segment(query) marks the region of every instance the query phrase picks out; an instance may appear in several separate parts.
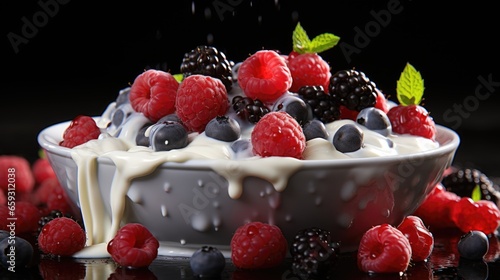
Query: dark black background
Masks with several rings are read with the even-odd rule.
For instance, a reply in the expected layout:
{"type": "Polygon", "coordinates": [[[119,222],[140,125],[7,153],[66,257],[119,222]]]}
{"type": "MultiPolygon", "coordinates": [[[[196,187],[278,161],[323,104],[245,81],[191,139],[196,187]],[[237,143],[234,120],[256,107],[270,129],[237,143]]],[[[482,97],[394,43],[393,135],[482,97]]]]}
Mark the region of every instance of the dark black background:
{"type": "Polygon", "coordinates": [[[393,0],[375,1],[259,1],[237,0],[183,1],[124,1],[112,3],[82,1],[42,0],[38,1],[7,1],[2,3],[2,65],[3,69],[2,98],[0,102],[0,154],[17,154],[32,159],[36,158],[38,149],[37,134],[46,126],[71,119],[78,114],[99,115],[115,97],[119,90],[129,85],[145,68],[152,67],[178,73],[183,54],[201,44],[211,44],[224,51],[229,59],[239,62],[258,49],[275,49],[287,54],[292,48],[291,33],[299,20],[311,38],[325,31],[338,35],[343,43],[358,48],[358,52],[346,57],[339,45],[321,54],[330,64],[333,71],[354,67],[366,73],[390,99],[395,100],[396,81],[408,61],[420,71],[425,81],[424,105],[431,113],[437,123],[453,128],[460,134],[462,141],[455,159],[457,164],[475,166],[492,175],[500,176],[498,155],[500,150],[493,133],[500,128],[500,74],[498,70],[498,31],[497,15],[491,3],[486,1],[437,3],[442,1],[393,0]],[[18,48],[17,53],[10,39],[14,34],[21,36],[26,24],[23,18],[34,24],[38,19],[38,26],[18,48]],[[488,91],[483,87],[477,96],[476,89],[482,86],[478,76],[497,83],[488,91]],[[356,40],[357,30],[372,32],[362,46],[356,40]],[[374,14],[388,16],[382,24],[376,21],[374,14]],[[50,16],[40,3],[52,3],[50,16]],[[461,105],[466,115],[459,115],[452,110],[461,105]],[[390,5],[395,5],[397,9],[390,15],[390,5]]]}

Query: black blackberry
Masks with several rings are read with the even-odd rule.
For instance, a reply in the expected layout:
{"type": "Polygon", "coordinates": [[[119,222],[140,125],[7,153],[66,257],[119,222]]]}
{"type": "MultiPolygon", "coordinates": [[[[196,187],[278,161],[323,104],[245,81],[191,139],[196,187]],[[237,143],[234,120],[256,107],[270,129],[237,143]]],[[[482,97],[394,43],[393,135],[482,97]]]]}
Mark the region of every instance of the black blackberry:
{"type": "Polygon", "coordinates": [[[453,192],[462,197],[472,197],[472,194],[476,186],[479,186],[481,193],[481,199],[493,201],[498,207],[500,200],[500,187],[494,183],[489,177],[478,169],[470,168],[456,168],[449,174],[442,179],[443,186],[449,191],[453,192]]]}
{"type": "Polygon", "coordinates": [[[325,92],[323,86],[302,86],[298,91],[298,96],[306,102],[311,108],[314,117],[318,119],[324,123],[329,123],[339,119],[340,113],[340,107],[338,102],[325,92]]]}
{"type": "Polygon", "coordinates": [[[331,241],[331,235],[329,231],[315,227],[300,230],[295,236],[290,249],[290,251],[292,258],[292,269],[293,273],[299,276],[303,279],[312,279],[324,277],[333,266],[338,256],[339,244],[331,241]]]}
{"type": "Polygon", "coordinates": [[[338,102],[351,110],[360,111],[367,107],[372,107],[375,105],[377,97],[376,86],[374,82],[370,81],[363,72],[352,69],[350,70],[340,70],[331,76],[329,86],[329,94],[338,102]]]}
{"type": "Polygon", "coordinates": [[[258,99],[254,100],[248,97],[239,96],[235,96],[232,100],[232,107],[236,113],[237,116],[244,120],[247,120],[252,123],[256,123],[266,114],[270,112],[270,110],[263,102],[258,99]]]}
{"type": "Polygon", "coordinates": [[[225,86],[228,92],[229,92],[232,87],[233,78],[232,71],[233,62],[228,60],[223,52],[212,46],[201,45],[192,50],[184,55],[180,68],[180,72],[186,77],[195,74],[199,74],[209,76],[220,79],[225,86]]]}

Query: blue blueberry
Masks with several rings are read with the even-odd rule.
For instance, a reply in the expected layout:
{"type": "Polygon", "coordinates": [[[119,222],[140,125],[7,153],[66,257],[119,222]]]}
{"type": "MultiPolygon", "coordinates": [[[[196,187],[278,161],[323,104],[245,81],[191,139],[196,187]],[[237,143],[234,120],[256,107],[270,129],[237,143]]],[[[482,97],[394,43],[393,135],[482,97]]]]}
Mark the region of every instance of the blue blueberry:
{"type": "Polygon", "coordinates": [[[227,142],[231,142],[236,140],[241,136],[241,131],[239,123],[235,119],[224,116],[217,116],[208,122],[205,128],[205,132],[206,136],[219,140],[227,142]]]}
{"type": "Polygon", "coordinates": [[[176,122],[168,122],[164,123],[157,123],[152,126],[150,131],[149,140],[149,144],[154,151],[168,151],[174,149],[178,149],[186,147],[188,144],[188,134],[186,130],[180,123],[176,122]]]}
{"type": "Polygon", "coordinates": [[[304,100],[295,95],[290,94],[286,94],[276,101],[273,106],[272,111],[284,111],[296,119],[299,124],[304,124],[313,118],[311,107],[306,104],[304,100]]]}
{"type": "Polygon", "coordinates": [[[459,253],[461,257],[471,260],[482,260],[488,251],[489,247],[489,241],[487,235],[481,231],[473,230],[462,236],[457,244],[459,253]]]}
{"type": "Polygon", "coordinates": [[[324,124],[324,123],[317,119],[314,119],[307,122],[303,125],[303,132],[306,138],[306,142],[307,141],[311,139],[318,138],[328,139],[328,133],[324,124]]]}
{"type": "Polygon", "coordinates": [[[356,119],[357,123],[361,124],[371,130],[378,132],[384,136],[388,136],[392,130],[392,126],[390,121],[386,113],[378,108],[372,107],[368,107],[361,110],[358,114],[356,119]]]}
{"type": "Polygon", "coordinates": [[[119,106],[113,111],[111,118],[111,123],[116,127],[118,127],[125,123],[128,118],[134,111],[131,106],[130,104],[123,104],[119,106]]]}
{"type": "Polygon", "coordinates": [[[148,123],[142,127],[141,128],[138,132],[135,139],[136,143],[137,144],[135,145],[148,147],[150,145],[149,142],[149,138],[146,134],[147,130],[149,129],[152,124],[150,123],[148,123]]]}
{"type": "Polygon", "coordinates": [[[5,238],[9,237],[10,235],[9,231],[4,230],[0,230],[0,241],[4,239],[5,238]]]}
{"type": "Polygon", "coordinates": [[[32,259],[34,254],[34,250],[32,245],[26,239],[16,236],[10,236],[0,241],[0,265],[7,269],[14,267],[13,269],[17,271],[29,265],[32,259]]]}
{"type": "Polygon", "coordinates": [[[157,121],[157,123],[172,122],[176,122],[181,123],[181,121],[177,114],[173,113],[171,114],[169,114],[161,118],[157,121]]]}
{"type": "Polygon", "coordinates": [[[338,129],[335,133],[332,141],[334,146],[339,152],[346,153],[353,152],[358,150],[362,147],[364,135],[363,131],[359,127],[354,124],[345,124],[338,129]]]}
{"type": "Polygon", "coordinates": [[[201,248],[194,252],[190,259],[190,266],[195,276],[203,278],[207,277],[207,278],[220,276],[225,267],[226,262],[224,257],[222,253],[215,247],[209,246],[202,246],[201,248]]]}

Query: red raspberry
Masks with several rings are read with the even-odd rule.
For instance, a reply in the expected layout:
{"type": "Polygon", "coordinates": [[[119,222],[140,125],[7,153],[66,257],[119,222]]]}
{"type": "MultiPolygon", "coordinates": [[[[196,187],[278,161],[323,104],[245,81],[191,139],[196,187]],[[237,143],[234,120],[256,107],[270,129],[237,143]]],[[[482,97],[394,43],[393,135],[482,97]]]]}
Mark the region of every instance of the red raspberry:
{"type": "Polygon", "coordinates": [[[455,224],[452,219],[451,212],[455,204],[460,200],[461,197],[452,192],[447,191],[441,183],[438,183],[431,191],[419,207],[414,211],[413,215],[420,217],[424,223],[429,227],[431,231],[435,229],[455,228],[455,224]]]}
{"type": "Polygon", "coordinates": [[[20,156],[12,155],[0,155],[0,189],[7,193],[9,190],[19,194],[20,193],[28,193],[34,188],[35,184],[35,179],[31,170],[31,166],[29,162],[26,158],[20,156]]]}
{"type": "MultiPolygon", "coordinates": [[[[383,93],[376,89],[377,95],[376,102],[374,106],[374,107],[379,109],[386,113],[389,111],[389,108],[386,96],[383,93]]],[[[350,119],[355,121],[359,112],[354,110],[351,110],[344,106],[345,105],[340,105],[340,119],[350,119]]]]}
{"type": "Polygon", "coordinates": [[[156,257],[158,253],[159,243],[149,230],[141,224],[137,223],[129,223],[119,229],[114,238],[107,244],[107,250],[115,262],[120,266],[137,268],[149,266],[156,257]]]}
{"type": "Polygon", "coordinates": [[[434,238],[432,234],[424,224],[422,220],[417,216],[410,215],[405,218],[401,224],[397,227],[408,239],[410,243],[412,250],[412,256],[411,258],[413,262],[418,262],[426,260],[430,255],[434,247],[434,238]]]}
{"type": "Polygon", "coordinates": [[[409,105],[405,106],[401,105],[397,105],[388,110],[387,115],[391,122],[393,132],[400,134],[410,134],[420,136],[434,140],[435,140],[436,130],[435,122],[434,121],[425,108],[419,105],[409,105]]]}
{"type": "Polygon", "coordinates": [[[14,205],[12,200],[8,200],[7,204],[0,205],[0,229],[10,231],[9,225],[13,222],[15,223],[15,230],[16,234],[37,232],[38,227],[38,222],[41,218],[41,214],[38,208],[33,204],[27,201],[16,201],[14,205]],[[15,220],[11,220],[10,218],[15,218],[15,220]]]}
{"type": "Polygon", "coordinates": [[[57,190],[55,189],[62,188],[57,178],[48,178],[41,183],[34,192],[32,200],[34,204],[40,207],[45,207],[47,203],[49,196],[57,190]]]}
{"type": "Polygon", "coordinates": [[[36,184],[40,184],[45,180],[49,178],[53,178],[57,177],[48,159],[46,158],[39,158],[31,165],[32,172],[34,176],[36,184]]]}
{"type": "Polygon", "coordinates": [[[129,98],[133,109],[138,112],[143,113],[150,121],[155,122],[164,116],[173,113],[175,110],[175,101],[177,92],[179,85],[178,81],[169,73],[161,70],[149,69],[137,76],[134,81],[130,89],[129,98]]]}
{"type": "Polygon", "coordinates": [[[238,71],[238,83],[246,96],[252,99],[258,99],[264,102],[272,102],[289,90],[292,84],[292,76],[284,58],[274,51],[268,50],[260,50],[255,53],[243,61],[238,71]]]}
{"type": "Polygon", "coordinates": [[[251,135],[251,140],[254,153],[260,156],[265,157],[274,156],[293,157],[298,159],[302,159],[302,154],[305,148],[306,144],[305,136],[299,123],[287,113],[283,111],[269,112],[261,118],[256,124],[251,135]]]}
{"type": "Polygon", "coordinates": [[[494,232],[500,225],[500,211],[494,202],[487,200],[474,201],[468,197],[462,197],[458,203],[457,202],[451,211],[452,219],[460,230],[466,233],[473,230],[481,231],[488,235],[494,232]]]}
{"type": "Polygon", "coordinates": [[[101,132],[94,119],[89,116],[79,115],[73,119],[68,128],[64,131],[63,136],[63,141],[60,142],[60,146],[71,148],[85,143],[90,140],[97,139],[101,132]]]}
{"type": "Polygon", "coordinates": [[[62,212],[63,214],[72,215],[72,209],[70,205],[69,200],[70,199],[67,195],[62,186],[58,185],[60,186],[54,188],[52,193],[51,193],[47,196],[46,207],[46,211],[58,210],[62,212]]]}
{"type": "Polygon", "coordinates": [[[186,77],[181,83],[177,92],[176,107],[178,116],[182,122],[190,131],[203,132],[207,123],[215,117],[224,115],[227,111],[229,104],[226,87],[218,78],[197,74],[186,77]]]}
{"type": "Polygon", "coordinates": [[[275,225],[268,224],[260,222],[250,222],[238,228],[234,234],[230,243],[231,251],[231,260],[236,267],[246,269],[257,269],[274,267],[282,263],[287,253],[287,242],[279,227],[275,225]]]}
{"type": "Polygon", "coordinates": [[[297,93],[302,86],[311,85],[321,85],[327,92],[331,75],[329,64],[317,53],[308,53],[300,54],[293,52],[288,57],[287,66],[288,64],[293,81],[289,91],[297,93]]]}
{"type": "Polygon", "coordinates": [[[411,245],[409,241],[400,230],[388,224],[382,224],[373,227],[366,231],[360,242],[357,254],[357,264],[359,269],[365,272],[374,273],[398,273],[406,271],[409,265],[412,253],[411,245]]]}
{"type": "Polygon", "coordinates": [[[43,253],[58,256],[71,256],[84,248],[86,241],[86,236],[82,227],[73,219],[65,217],[59,217],[50,221],[43,226],[38,237],[38,246],[43,253]]]}

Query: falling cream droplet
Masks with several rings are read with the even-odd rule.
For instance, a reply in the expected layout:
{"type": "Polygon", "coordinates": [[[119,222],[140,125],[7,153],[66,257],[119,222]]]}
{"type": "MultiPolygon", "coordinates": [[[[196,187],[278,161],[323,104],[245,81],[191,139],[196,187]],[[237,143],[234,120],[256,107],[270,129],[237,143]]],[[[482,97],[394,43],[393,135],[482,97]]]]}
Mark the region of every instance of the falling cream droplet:
{"type": "Polygon", "coordinates": [[[161,213],[163,217],[166,217],[168,213],[167,212],[167,207],[165,205],[161,205],[161,213]]]}

